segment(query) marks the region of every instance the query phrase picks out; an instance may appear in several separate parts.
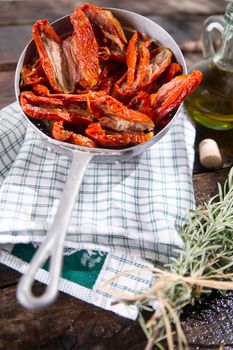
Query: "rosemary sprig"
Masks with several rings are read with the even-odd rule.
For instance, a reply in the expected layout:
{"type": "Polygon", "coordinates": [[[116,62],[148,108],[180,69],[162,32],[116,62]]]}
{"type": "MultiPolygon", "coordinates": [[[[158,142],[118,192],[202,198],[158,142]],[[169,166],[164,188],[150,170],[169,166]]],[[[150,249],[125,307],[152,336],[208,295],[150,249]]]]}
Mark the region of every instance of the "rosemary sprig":
{"type": "Polygon", "coordinates": [[[163,269],[156,268],[152,269],[155,279],[155,283],[149,290],[144,293],[135,295],[117,295],[122,301],[136,304],[139,309],[139,322],[148,339],[148,342],[145,350],[151,350],[155,344],[159,349],[162,349],[161,340],[166,339],[169,350],[172,350],[174,346],[174,332],[172,332],[172,324],[176,325],[175,326],[178,349],[182,350],[187,347],[187,341],[182,329],[180,319],[180,315],[184,307],[189,304],[193,304],[197,301],[204,295],[210,294],[215,289],[222,290],[233,290],[233,179],[233,167],[223,187],[219,185],[218,188],[219,193],[208,202],[199,207],[197,210],[191,212],[185,224],[182,228],[180,234],[186,247],[185,250],[177,250],[178,255],[163,269]],[[153,311],[150,319],[146,321],[143,316],[143,310],[149,310],[153,311]],[[151,307],[156,299],[158,302],[159,306],[155,311],[151,307]]]}

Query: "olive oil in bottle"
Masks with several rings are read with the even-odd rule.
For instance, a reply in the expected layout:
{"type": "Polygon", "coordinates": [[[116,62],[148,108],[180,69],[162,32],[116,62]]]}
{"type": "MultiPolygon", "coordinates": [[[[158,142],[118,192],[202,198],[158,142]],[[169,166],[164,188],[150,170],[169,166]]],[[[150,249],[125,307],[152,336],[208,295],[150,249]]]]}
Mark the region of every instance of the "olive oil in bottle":
{"type": "Polygon", "coordinates": [[[206,59],[191,67],[191,68],[200,70],[203,74],[203,78],[201,83],[197,89],[187,98],[185,103],[188,113],[196,122],[213,129],[222,130],[233,129],[233,1],[227,7],[224,18],[217,16],[210,17],[205,23],[204,27],[203,36],[204,56],[206,59]],[[211,35],[213,28],[220,30],[222,33],[222,37],[221,44],[217,52],[214,51],[211,35]]]}

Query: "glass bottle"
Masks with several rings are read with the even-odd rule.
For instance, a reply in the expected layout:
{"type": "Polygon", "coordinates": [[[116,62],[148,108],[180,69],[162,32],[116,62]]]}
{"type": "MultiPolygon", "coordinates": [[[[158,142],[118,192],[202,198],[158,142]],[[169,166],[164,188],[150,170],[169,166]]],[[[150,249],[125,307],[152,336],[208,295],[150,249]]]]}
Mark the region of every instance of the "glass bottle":
{"type": "Polygon", "coordinates": [[[203,74],[203,78],[200,85],[186,100],[185,104],[190,116],[198,123],[210,128],[218,130],[225,130],[233,128],[233,1],[231,1],[226,8],[225,14],[224,18],[220,16],[211,16],[205,21],[203,29],[203,50],[204,60],[191,67],[193,69],[201,70],[203,74]],[[218,50],[215,51],[213,43],[212,34],[214,29],[221,32],[221,43],[218,50]]]}

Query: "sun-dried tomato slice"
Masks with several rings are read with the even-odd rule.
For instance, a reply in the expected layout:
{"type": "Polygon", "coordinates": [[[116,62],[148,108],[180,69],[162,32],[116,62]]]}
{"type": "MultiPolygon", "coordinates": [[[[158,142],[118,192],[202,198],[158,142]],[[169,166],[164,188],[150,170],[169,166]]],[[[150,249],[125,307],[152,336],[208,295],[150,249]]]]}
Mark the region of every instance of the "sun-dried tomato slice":
{"type": "Polygon", "coordinates": [[[152,109],[150,97],[150,95],[144,91],[140,91],[139,94],[134,97],[130,102],[127,107],[131,109],[136,110],[146,115],[151,118],[153,114],[152,109]]]}
{"type": "Polygon", "coordinates": [[[98,81],[99,59],[98,49],[98,45],[91,25],[89,20],[85,13],[79,8],[74,11],[70,17],[71,22],[74,28],[73,38],[72,43],[72,49],[76,57],[82,77],[80,82],[78,83],[84,87],[92,87],[96,85],[98,81]]]}
{"type": "Polygon", "coordinates": [[[126,146],[132,144],[137,144],[142,143],[147,141],[153,137],[153,133],[151,132],[146,134],[142,133],[134,133],[130,134],[122,133],[112,133],[108,134],[101,126],[100,123],[91,123],[93,124],[89,124],[89,125],[85,131],[86,135],[102,146],[109,147],[119,147],[126,146]]]}
{"type": "Polygon", "coordinates": [[[150,95],[155,93],[160,89],[162,85],[168,82],[176,76],[181,74],[182,72],[182,68],[178,63],[172,62],[161,75],[153,83],[149,85],[149,87],[144,90],[150,95]]]}
{"type": "Polygon", "coordinates": [[[86,14],[89,19],[95,33],[99,46],[107,46],[111,53],[111,57],[117,60],[121,61],[125,61],[125,44],[128,43],[120,23],[113,15],[110,11],[102,9],[96,6],[89,4],[84,4],[79,8],[86,14]]]}
{"type": "Polygon", "coordinates": [[[35,84],[33,87],[33,91],[40,96],[49,97],[54,97],[62,95],[63,94],[51,94],[50,90],[45,85],[41,84],[35,84]]]}
{"type": "Polygon", "coordinates": [[[117,131],[133,131],[150,131],[154,129],[154,124],[152,120],[146,115],[137,111],[130,109],[112,97],[101,92],[90,92],[89,94],[91,110],[92,110],[95,117],[99,119],[100,123],[105,125],[109,129],[117,131]]]}
{"type": "Polygon", "coordinates": [[[160,46],[155,49],[151,51],[151,46],[155,43],[149,39],[143,34],[136,32],[129,41],[128,46],[126,52],[126,62],[128,67],[127,74],[119,79],[114,86],[115,90],[115,96],[123,102],[126,103],[132,97],[136,95],[139,91],[144,90],[150,86],[164,71],[170,63],[172,58],[172,52],[168,49],[160,46]]]}
{"type": "Polygon", "coordinates": [[[175,108],[179,106],[190,93],[200,84],[202,77],[202,73],[199,71],[194,71],[190,74],[178,76],[174,78],[169,82],[165,84],[159,89],[157,93],[151,95],[151,102],[153,110],[155,124],[157,120],[159,120],[167,115],[175,108]]]}
{"type": "Polygon", "coordinates": [[[128,67],[127,74],[123,77],[121,77],[115,85],[115,89],[118,95],[124,97],[131,97],[137,94],[138,91],[140,91],[140,87],[143,82],[149,68],[150,55],[149,46],[151,42],[146,36],[136,31],[130,40],[127,47],[126,54],[126,62],[128,67]]]}
{"type": "Polygon", "coordinates": [[[89,103],[87,95],[59,95],[59,94],[55,97],[49,97],[37,96],[30,91],[23,91],[20,96],[20,103],[22,108],[27,115],[31,117],[36,119],[40,119],[60,121],[66,121],[75,124],[84,124],[86,125],[93,121],[93,116],[89,109],[89,103]]]}
{"type": "Polygon", "coordinates": [[[168,82],[172,79],[177,75],[181,73],[182,72],[182,68],[178,63],[172,62],[166,69],[162,75],[160,76],[159,80],[161,85],[162,85],[168,82]]]}
{"type": "Polygon", "coordinates": [[[43,70],[40,59],[38,59],[33,63],[24,65],[21,71],[21,80],[20,87],[23,88],[29,85],[33,85],[35,84],[48,82],[48,80],[43,70]]]}
{"type": "Polygon", "coordinates": [[[54,121],[52,125],[51,132],[54,139],[64,142],[68,142],[74,144],[83,146],[88,147],[95,147],[96,145],[94,141],[87,137],[80,134],[75,133],[72,131],[66,130],[64,127],[64,122],[62,121],[54,121]]]}
{"type": "Polygon", "coordinates": [[[66,92],[73,91],[74,87],[70,85],[69,81],[68,70],[67,62],[63,51],[62,44],[61,40],[50,25],[48,21],[45,19],[36,22],[33,27],[33,36],[39,55],[43,69],[53,89],[58,92],[66,92]]]}
{"type": "Polygon", "coordinates": [[[106,61],[110,59],[111,55],[111,53],[108,47],[106,46],[99,46],[98,51],[99,60],[102,61],[106,61]]]}
{"type": "Polygon", "coordinates": [[[123,73],[125,70],[125,65],[123,65],[118,62],[110,60],[107,61],[102,63],[101,66],[101,71],[100,71],[98,84],[96,86],[93,90],[96,91],[103,91],[107,94],[111,95],[114,85],[119,78],[123,73]]]}
{"type": "Polygon", "coordinates": [[[89,147],[99,146],[104,147],[126,147],[147,141],[170,121],[173,115],[171,111],[177,107],[185,98],[201,82],[201,72],[196,71],[188,75],[181,75],[182,68],[175,60],[171,51],[140,32],[134,32],[128,44],[121,25],[111,12],[89,4],[85,4],[75,10],[70,17],[74,30],[65,40],[61,40],[46,20],[37,21],[33,27],[33,35],[39,54],[39,58],[35,63],[24,65],[21,74],[21,88],[26,91],[21,92],[20,101],[23,110],[29,117],[48,121],[51,128],[51,133],[54,138],[61,141],[89,147]]]}
{"type": "Polygon", "coordinates": [[[137,45],[139,34],[139,32],[135,32],[128,44],[126,52],[126,62],[128,67],[127,76],[127,85],[130,87],[132,87],[134,83],[135,79],[135,75],[136,69],[137,60],[138,52],[137,45]]]}
{"type": "Polygon", "coordinates": [[[165,70],[169,65],[171,62],[172,56],[172,52],[167,48],[163,47],[159,47],[153,51],[153,55],[150,58],[147,72],[143,80],[140,84],[140,89],[144,89],[147,87],[157,79],[165,70]]]}

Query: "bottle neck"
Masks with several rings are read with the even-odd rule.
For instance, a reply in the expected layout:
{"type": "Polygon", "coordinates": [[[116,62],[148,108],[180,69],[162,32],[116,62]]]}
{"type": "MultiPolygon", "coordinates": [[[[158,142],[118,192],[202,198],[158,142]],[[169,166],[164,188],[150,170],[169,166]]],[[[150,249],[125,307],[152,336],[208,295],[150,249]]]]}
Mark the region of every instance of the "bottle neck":
{"type": "Polygon", "coordinates": [[[215,64],[222,70],[230,72],[233,72],[233,10],[233,2],[228,7],[225,14],[225,27],[222,36],[221,44],[218,51],[215,56],[214,59],[215,64]]]}

